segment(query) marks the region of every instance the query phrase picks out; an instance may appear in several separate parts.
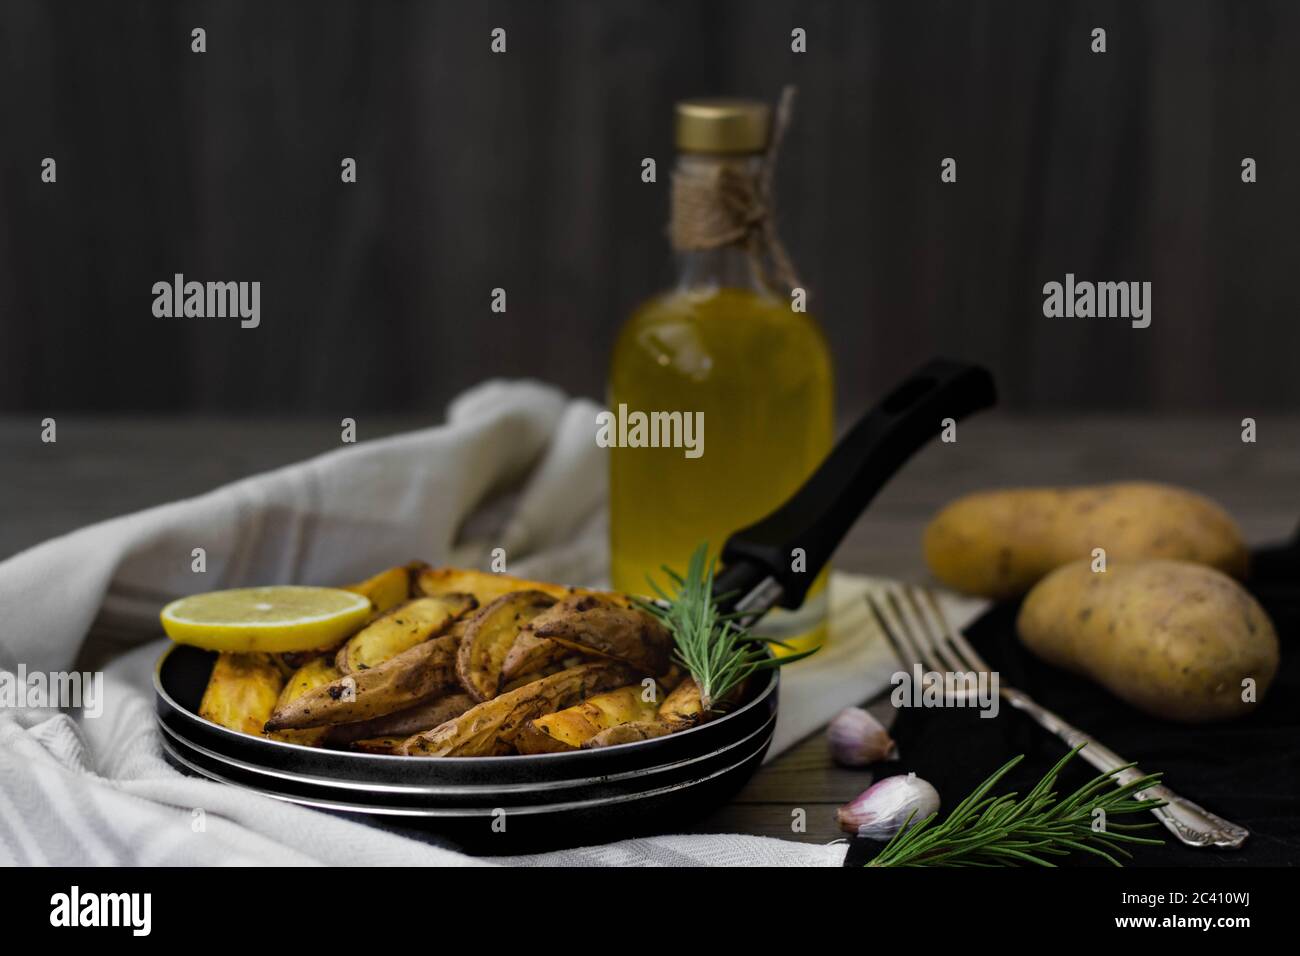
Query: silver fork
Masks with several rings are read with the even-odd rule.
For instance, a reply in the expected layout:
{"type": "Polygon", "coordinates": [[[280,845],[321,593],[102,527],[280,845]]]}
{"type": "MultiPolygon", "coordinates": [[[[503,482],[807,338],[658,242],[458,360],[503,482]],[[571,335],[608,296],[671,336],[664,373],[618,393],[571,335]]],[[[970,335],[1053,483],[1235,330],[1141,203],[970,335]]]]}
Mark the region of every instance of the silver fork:
{"type": "MultiPolygon", "coordinates": [[[[869,594],[867,600],[876,620],[901,661],[908,666],[921,665],[925,670],[967,675],[992,674],[991,670],[962,634],[952,628],[931,591],[920,587],[888,586],[879,594],[869,594]]],[[[1151,811],[1181,842],[1193,846],[1239,847],[1249,835],[1249,830],[1225,820],[1182,797],[1160,783],[1134,795],[1140,799],[1162,800],[1166,804],[1151,811]]],[[[1078,754],[1103,773],[1113,771],[1129,763],[1112,751],[1032,700],[1029,696],[1001,682],[998,677],[998,694],[1014,708],[1022,711],[1073,748],[1086,744],[1078,754]]],[[[1135,767],[1122,770],[1114,778],[1120,786],[1144,775],[1135,767]]]]}

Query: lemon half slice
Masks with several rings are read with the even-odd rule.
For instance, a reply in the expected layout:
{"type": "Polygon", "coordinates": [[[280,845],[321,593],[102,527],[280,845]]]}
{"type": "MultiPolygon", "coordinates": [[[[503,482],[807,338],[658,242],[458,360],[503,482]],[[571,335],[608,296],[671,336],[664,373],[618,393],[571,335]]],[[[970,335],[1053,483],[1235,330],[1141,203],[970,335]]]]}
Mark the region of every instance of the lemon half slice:
{"type": "Polygon", "coordinates": [[[160,614],[163,630],[173,640],[211,650],[238,652],[282,652],[308,650],[330,646],[353,633],[367,620],[373,608],[369,599],[356,593],[334,588],[294,586],[269,586],[226,590],[197,594],[172,601],[160,614]]]}

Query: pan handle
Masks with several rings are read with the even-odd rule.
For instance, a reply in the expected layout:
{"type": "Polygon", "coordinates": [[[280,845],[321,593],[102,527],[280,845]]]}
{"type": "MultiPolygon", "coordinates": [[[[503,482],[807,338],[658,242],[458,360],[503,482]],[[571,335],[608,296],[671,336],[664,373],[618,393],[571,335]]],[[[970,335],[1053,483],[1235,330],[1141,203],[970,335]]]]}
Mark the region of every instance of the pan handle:
{"type": "Polygon", "coordinates": [[[944,419],[958,420],[996,403],[996,391],[991,374],[978,365],[937,358],[918,369],[853,426],[803,486],[775,511],[753,525],[731,535],[721,553],[723,568],[716,581],[715,593],[748,593],[766,578],[780,586],[779,607],[796,608],[803,602],[807,589],[875,494],[915,452],[942,430],[944,419]],[[795,548],[803,549],[805,559],[798,571],[792,569],[795,548]]]}

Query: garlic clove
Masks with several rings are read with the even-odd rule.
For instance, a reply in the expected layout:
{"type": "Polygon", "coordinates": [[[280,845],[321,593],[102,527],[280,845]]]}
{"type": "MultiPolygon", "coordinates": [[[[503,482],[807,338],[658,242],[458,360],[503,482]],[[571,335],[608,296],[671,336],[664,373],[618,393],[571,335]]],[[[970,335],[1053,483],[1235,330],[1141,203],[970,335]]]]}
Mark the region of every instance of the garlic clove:
{"type": "Polygon", "coordinates": [[[911,823],[916,824],[938,811],[940,804],[939,795],[933,786],[913,773],[883,778],[836,812],[840,829],[854,835],[887,841],[900,831],[911,816],[911,823]]]}
{"type": "Polygon", "coordinates": [[[845,767],[861,767],[883,760],[898,760],[897,746],[881,723],[866,710],[858,707],[849,707],[841,711],[830,723],[827,730],[830,753],[835,762],[845,767]]]}

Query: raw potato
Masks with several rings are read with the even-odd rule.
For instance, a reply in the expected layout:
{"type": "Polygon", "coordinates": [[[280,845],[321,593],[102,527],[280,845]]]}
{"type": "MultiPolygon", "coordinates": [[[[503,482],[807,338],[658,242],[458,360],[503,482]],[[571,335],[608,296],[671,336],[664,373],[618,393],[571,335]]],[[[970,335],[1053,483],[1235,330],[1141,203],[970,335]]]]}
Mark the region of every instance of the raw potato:
{"type": "Polygon", "coordinates": [[[325,743],[330,744],[344,744],[368,738],[397,737],[400,743],[410,736],[435,727],[462,714],[476,703],[468,693],[451,693],[390,714],[359,722],[336,725],[329,728],[325,743]]]}
{"type": "MultiPolygon", "coordinates": [[[[280,693],[275,709],[283,708],[306,692],[329,683],[343,676],[328,657],[322,656],[313,659],[301,666],[289,679],[280,693]]],[[[286,742],[300,744],[306,746],[319,746],[328,732],[327,727],[301,730],[286,730],[269,733],[272,738],[286,742]]]]}
{"type": "Polygon", "coordinates": [[[673,733],[669,726],[657,720],[647,720],[628,723],[614,726],[594,736],[582,744],[582,749],[596,749],[602,747],[637,742],[673,733]]]}
{"type": "Polygon", "coordinates": [[[568,597],[533,620],[531,629],[535,635],[550,639],[566,647],[585,653],[592,652],[631,664],[643,674],[656,676],[668,669],[673,640],[667,629],[657,620],[644,612],[593,594],[576,594],[568,597]]]}
{"type": "Polygon", "coordinates": [[[486,756],[507,754],[513,750],[515,740],[529,720],[568,707],[590,694],[626,683],[632,676],[624,666],[613,662],[595,662],[580,665],[546,677],[477,705],[459,717],[407,740],[401,752],[409,756],[433,757],[442,756],[486,756]]]}
{"type": "Polygon", "coordinates": [[[1016,625],[1023,645],[1045,661],[1090,677],[1133,706],[1161,718],[1187,722],[1203,722],[1240,716],[1253,711],[1255,704],[1242,701],[1244,679],[1254,680],[1257,700],[1262,699],[1277,670],[1279,648],[1274,626],[1258,603],[1234,580],[1215,570],[1187,562],[1161,560],[1112,565],[1105,573],[1095,573],[1086,559],[1057,569],[1040,582],[1026,597],[1016,625]]]}
{"type": "Polygon", "coordinates": [[[467,622],[457,655],[457,673],[464,689],[480,703],[495,696],[502,682],[504,660],[524,626],[556,602],[554,598],[542,591],[526,590],[506,594],[487,605],[467,622]]]}
{"type": "Polygon", "coordinates": [[[658,693],[654,694],[650,700],[645,700],[646,688],[639,684],[633,684],[607,692],[594,695],[572,707],[531,720],[515,742],[520,753],[541,753],[578,749],[595,736],[616,726],[652,720],[656,717],[658,693]]]}
{"type": "Polygon", "coordinates": [[[444,631],[457,619],[477,606],[475,599],[468,594],[450,593],[436,597],[425,597],[400,604],[374,620],[348,640],[339,651],[335,663],[342,674],[354,674],[382,663],[444,631]]]}
{"type": "Polygon", "coordinates": [[[459,637],[454,628],[452,632],[426,641],[381,664],[312,689],[272,714],[265,727],[269,731],[314,727],[367,720],[408,708],[445,693],[456,686],[455,659],[459,637]]]}
{"type": "Polygon", "coordinates": [[[274,709],[285,682],[285,676],[270,654],[221,652],[218,656],[199,706],[199,716],[234,731],[261,736],[264,724],[274,709]]]}
{"type": "Polygon", "coordinates": [[[942,509],[923,533],[926,562],[937,578],[958,591],[998,599],[1018,596],[1056,567],[1091,555],[1094,548],[1105,548],[1107,562],[1130,562],[1142,559],[1175,559],[1203,564],[1240,578],[1245,575],[1249,556],[1238,527],[1220,507],[1204,496],[1176,487],[1151,483],[1133,482],[1073,488],[1031,488],[996,490],[967,495],[942,509]]]}

